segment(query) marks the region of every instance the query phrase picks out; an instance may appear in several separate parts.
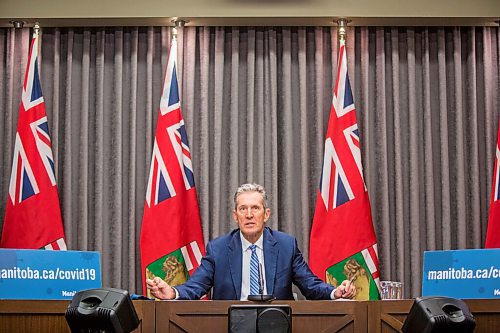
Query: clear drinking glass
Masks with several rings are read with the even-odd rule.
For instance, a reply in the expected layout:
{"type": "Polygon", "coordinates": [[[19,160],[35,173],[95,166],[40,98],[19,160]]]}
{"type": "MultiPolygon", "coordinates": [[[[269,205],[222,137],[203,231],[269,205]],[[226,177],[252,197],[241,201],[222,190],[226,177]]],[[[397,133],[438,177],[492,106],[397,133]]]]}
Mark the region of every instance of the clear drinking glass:
{"type": "Polygon", "coordinates": [[[380,294],[382,300],[390,299],[391,295],[392,287],[392,282],[390,281],[380,281],[381,292],[381,296],[380,294]]]}
{"type": "Polygon", "coordinates": [[[399,299],[403,299],[403,284],[402,282],[390,281],[380,281],[381,293],[381,299],[386,300],[399,299]]]}
{"type": "Polygon", "coordinates": [[[403,299],[403,283],[401,282],[394,282],[393,280],[392,285],[392,299],[403,299]]]}

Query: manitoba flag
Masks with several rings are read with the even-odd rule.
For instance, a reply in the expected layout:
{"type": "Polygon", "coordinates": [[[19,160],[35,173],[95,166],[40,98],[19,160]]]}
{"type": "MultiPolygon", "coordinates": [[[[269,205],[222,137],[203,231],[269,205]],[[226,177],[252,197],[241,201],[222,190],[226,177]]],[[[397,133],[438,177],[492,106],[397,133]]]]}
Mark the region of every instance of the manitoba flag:
{"type": "Polygon", "coordinates": [[[373,226],[368,195],[363,178],[359,135],[353,98],[348,75],[345,42],[341,40],[340,45],[338,69],[325,144],[324,159],[310,241],[310,266],[314,273],[327,282],[335,286],[347,279],[353,281],[357,289],[356,300],[379,299],[379,272],[376,239],[373,226]]]}
{"type": "Polygon", "coordinates": [[[38,71],[38,34],[35,32],[31,45],[24,81],[14,148],[14,152],[5,217],[0,246],[5,248],[46,249],[57,249],[66,250],[65,239],[59,203],[49,129],[38,71]]]}
{"type": "Polygon", "coordinates": [[[485,245],[486,248],[500,248],[500,178],[500,174],[499,170],[500,166],[499,159],[500,161],[500,121],[497,135],[496,156],[494,164],[492,190],[490,200],[490,209],[488,222],[488,226],[485,245]]]}
{"type": "Polygon", "coordinates": [[[160,277],[173,286],[184,283],[199,265],[205,251],[194,179],[193,169],[186,131],[181,111],[177,77],[177,39],[173,37],[160,104],[159,113],[147,188],[141,232],[140,241],[142,270],[143,274],[143,288],[148,297],[152,297],[146,289],[145,284],[145,278],[160,277]]]}

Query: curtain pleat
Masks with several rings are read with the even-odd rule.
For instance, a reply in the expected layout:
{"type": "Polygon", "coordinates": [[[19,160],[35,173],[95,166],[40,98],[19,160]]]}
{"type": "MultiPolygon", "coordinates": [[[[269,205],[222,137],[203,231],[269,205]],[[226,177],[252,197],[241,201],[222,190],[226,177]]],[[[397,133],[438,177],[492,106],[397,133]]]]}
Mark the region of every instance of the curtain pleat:
{"type": "MultiPolygon", "coordinates": [[[[370,195],[372,214],[378,242],[381,278],[405,282],[405,297],[420,295],[423,251],[482,247],[486,231],[500,101],[500,27],[348,27],[346,38],[349,76],[354,96],[360,132],[365,181],[370,195]]],[[[267,188],[271,212],[270,226],[295,235],[304,254],[308,258],[309,238],[323,160],[324,142],[337,70],[338,42],[337,27],[186,27],[178,30],[178,73],[182,108],[190,145],[205,242],[225,233],[237,226],[231,216],[234,189],[242,182],[259,182],[267,188]]],[[[139,240],[145,194],[158,110],[170,45],[170,27],[97,27],[93,28],[44,28],[41,42],[40,72],[50,129],[63,219],[69,249],[101,252],[103,285],[141,292],[139,240]]],[[[0,141],[0,215],[4,216],[12,162],[13,145],[30,37],[30,30],[0,28],[0,141]]],[[[342,242],[351,221],[346,221],[345,227],[330,236],[333,242],[342,242]]],[[[158,230],[158,243],[169,229],[158,230]]]]}

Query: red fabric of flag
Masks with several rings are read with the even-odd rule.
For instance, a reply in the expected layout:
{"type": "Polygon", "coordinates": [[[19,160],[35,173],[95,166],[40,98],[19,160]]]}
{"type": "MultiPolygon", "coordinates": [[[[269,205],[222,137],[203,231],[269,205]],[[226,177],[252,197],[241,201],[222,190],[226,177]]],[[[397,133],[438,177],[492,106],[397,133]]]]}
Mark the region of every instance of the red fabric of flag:
{"type": "Polygon", "coordinates": [[[181,111],[177,77],[177,42],[175,36],[172,41],[163,90],[160,102],[159,114],[154,142],[141,231],[140,242],[144,294],[148,293],[145,286],[145,279],[159,276],[172,286],[185,282],[198,266],[205,251],[190,152],[184,122],[181,111]]]}
{"type": "Polygon", "coordinates": [[[9,186],[9,190],[0,247],[11,248],[37,249],[41,248],[66,250],[66,246],[56,182],[50,135],[43,97],[38,72],[38,34],[35,33],[31,46],[24,81],[15,141],[12,169],[9,186]]]}

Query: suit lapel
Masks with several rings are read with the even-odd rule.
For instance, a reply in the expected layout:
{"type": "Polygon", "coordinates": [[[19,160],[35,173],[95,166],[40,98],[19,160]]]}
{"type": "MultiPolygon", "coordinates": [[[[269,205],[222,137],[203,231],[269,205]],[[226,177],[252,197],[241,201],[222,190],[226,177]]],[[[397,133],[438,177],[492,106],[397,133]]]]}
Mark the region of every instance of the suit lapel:
{"type": "Polygon", "coordinates": [[[238,301],[241,297],[242,272],[242,250],[239,230],[238,232],[235,232],[228,246],[229,247],[228,256],[230,270],[231,276],[237,297],[236,298],[238,301]]]}
{"type": "Polygon", "coordinates": [[[266,277],[266,285],[268,294],[274,294],[274,284],[276,273],[279,250],[277,246],[277,242],[272,235],[268,227],[264,228],[264,238],[263,242],[264,252],[264,258],[266,277]]]}

